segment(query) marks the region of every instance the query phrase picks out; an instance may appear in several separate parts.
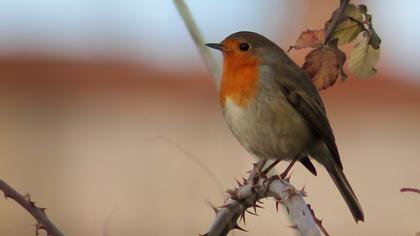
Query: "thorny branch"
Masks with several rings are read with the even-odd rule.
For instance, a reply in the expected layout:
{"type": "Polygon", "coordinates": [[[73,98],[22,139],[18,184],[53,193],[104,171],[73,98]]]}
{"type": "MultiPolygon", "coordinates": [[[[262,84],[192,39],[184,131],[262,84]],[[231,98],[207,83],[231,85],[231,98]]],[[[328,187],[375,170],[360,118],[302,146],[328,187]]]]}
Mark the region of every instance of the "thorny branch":
{"type": "Polygon", "coordinates": [[[229,197],[225,202],[223,206],[214,209],[216,213],[216,217],[210,227],[208,233],[204,236],[226,236],[230,230],[236,229],[243,230],[238,224],[238,220],[242,220],[245,224],[245,212],[257,216],[257,208],[262,208],[260,199],[270,197],[275,198],[276,206],[278,210],[278,204],[284,204],[294,225],[291,227],[297,230],[304,236],[320,236],[321,234],[317,226],[322,227],[321,222],[314,217],[312,209],[306,203],[303,198],[306,195],[303,189],[299,191],[295,188],[286,180],[281,179],[276,175],[269,178],[259,178],[258,182],[253,181],[256,174],[255,171],[252,171],[250,177],[238,183],[238,187],[232,190],[228,190],[229,197]],[[253,207],[253,211],[248,209],[253,207]]]}
{"type": "Polygon", "coordinates": [[[39,235],[39,230],[45,230],[49,236],[62,236],[64,235],[48,218],[45,212],[46,208],[41,208],[36,206],[34,201],[32,201],[29,194],[23,195],[18,192],[5,182],[0,179],[0,190],[2,190],[4,194],[5,198],[11,198],[24,208],[37,220],[37,224],[35,226],[35,230],[36,235],[39,235]]]}

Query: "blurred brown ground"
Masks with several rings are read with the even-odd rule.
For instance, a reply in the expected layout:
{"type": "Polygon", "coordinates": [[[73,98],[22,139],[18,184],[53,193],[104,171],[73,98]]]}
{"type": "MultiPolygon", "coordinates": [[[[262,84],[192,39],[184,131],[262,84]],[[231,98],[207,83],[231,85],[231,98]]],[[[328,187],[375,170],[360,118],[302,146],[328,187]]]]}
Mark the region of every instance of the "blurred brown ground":
{"type": "MultiPolygon", "coordinates": [[[[206,231],[214,216],[206,201],[221,205],[223,197],[221,190],[235,185],[234,177],[239,178],[251,167],[252,159],[237,142],[224,124],[217,101],[217,94],[208,74],[202,71],[169,72],[147,64],[110,61],[84,62],[41,57],[0,57],[0,177],[23,193],[29,192],[39,205],[48,208],[47,213],[67,235],[196,235],[206,231]],[[191,158],[202,162],[215,173],[223,186],[218,186],[191,158]]],[[[319,177],[313,177],[299,165],[293,169],[292,183],[298,188],[305,186],[309,196],[307,200],[323,220],[331,235],[413,235],[420,230],[420,196],[412,193],[400,193],[399,189],[406,186],[419,187],[420,109],[420,87],[390,73],[381,71],[379,75],[369,80],[350,79],[322,93],[343,160],[345,171],[363,206],[367,223],[355,224],[344,202],[325,172],[319,168],[319,177]]],[[[293,231],[283,213],[275,213],[273,201],[266,200],[260,217],[248,216],[246,227],[251,233],[236,232],[236,235],[291,235],[293,231]]],[[[0,232],[4,235],[33,235],[33,219],[12,201],[2,199],[0,203],[0,232]]]]}

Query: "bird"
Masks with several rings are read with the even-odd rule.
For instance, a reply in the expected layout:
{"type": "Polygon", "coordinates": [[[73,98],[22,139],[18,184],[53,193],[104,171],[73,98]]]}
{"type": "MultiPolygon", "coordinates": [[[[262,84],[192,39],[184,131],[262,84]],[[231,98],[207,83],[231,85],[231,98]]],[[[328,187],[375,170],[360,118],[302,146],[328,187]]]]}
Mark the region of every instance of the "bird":
{"type": "Polygon", "coordinates": [[[327,116],[325,107],[318,91],[303,70],[276,44],[258,33],[246,31],[242,31],[231,34],[219,43],[207,43],[206,46],[221,51],[223,55],[223,69],[219,95],[223,116],[228,126],[238,141],[248,152],[262,160],[291,161],[288,169],[297,161],[301,162],[313,175],[318,174],[310,159],[315,160],[323,166],[331,177],[350,210],[355,221],[364,221],[364,214],[361,206],[343,171],[343,167],[335,140],[334,135],[327,116]]]}

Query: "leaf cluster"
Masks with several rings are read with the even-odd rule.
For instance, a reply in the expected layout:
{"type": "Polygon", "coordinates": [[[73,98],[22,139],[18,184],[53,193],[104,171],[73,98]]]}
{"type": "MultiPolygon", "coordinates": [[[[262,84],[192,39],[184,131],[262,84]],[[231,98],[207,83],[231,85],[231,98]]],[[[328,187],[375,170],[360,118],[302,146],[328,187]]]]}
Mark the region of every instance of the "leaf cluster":
{"type": "Polygon", "coordinates": [[[339,9],[336,10],[325,24],[324,29],[312,30],[307,30],[301,33],[294,45],[289,47],[289,51],[292,49],[315,48],[306,55],[302,68],[309,76],[319,90],[325,89],[335,84],[338,78],[345,80],[347,76],[343,68],[346,61],[346,56],[344,52],[339,49],[339,46],[355,42],[353,47],[349,55],[347,67],[350,72],[359,77],[368,77],[374,75],[377,71],[375,67],[379,59],[381,39],[373,28],[372,20],[372,16],[368,14],[367,7],[364,5],[347,4],[342,14],[337,17],[339,9]],[[334,18],[339,20],[330,36],[325,33],[333,24],[334,18]]]}

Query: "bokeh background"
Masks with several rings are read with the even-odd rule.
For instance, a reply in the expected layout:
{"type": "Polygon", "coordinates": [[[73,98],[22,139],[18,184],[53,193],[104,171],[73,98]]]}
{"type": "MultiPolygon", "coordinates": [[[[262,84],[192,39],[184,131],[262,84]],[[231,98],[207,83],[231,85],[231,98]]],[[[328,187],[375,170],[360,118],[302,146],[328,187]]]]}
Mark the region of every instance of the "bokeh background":
{"type": "MultiPolygon", "coordinates": [[[[223,190],[236,184],[234,178],[245,176],[253,161],[230,133],[223,121],[212,80],[174,6],[172,1],[116,0],[1,0],[0,9],[0,177],[23,193],[29,192],[39,205],[45,207],[50,218],[68,235],[195,235],[205,233],[214,216],[207,202],[220,206],[223,200],[223,190]]],[[[292,183],[299,188],[305,186],[308,193],[307,199],[332,235],[415,235],[420,229],[420,194],[398,192],[401,187],[420,187],[420,62],[419,0],[384,1],[357,1],[367,5],[374,18],[376,30],[383,40],[378,75],[368,80],[350,78],[322,93],[342,157],[346,173],[364,208],[367,222],[356,225],[339,193],[325,172],[320,167],[318,177],[312,176],[298,164],[293,170],[292,183]]],[[[216,43],[231,33],[242,30],[251,30],[266,35],[284,48],[292,44],[302,30],[321,28],[339,2],[328,0],[317,1],[271,0],[188,1],[188,5],[206,39],[216,43]]],[[[273,201],[267,200],[259,217],[249,216],[246,227],[250,233],[235,232],[235,235],[294,235],[283,213],[276,213],[273,201]]],[[[11,200],[2,199],[0,203],[0,235],[34,235],[33,218],[11,200]]],[[[308,50],[290,52],[290,56],[300,64],[308,50]]]]}

